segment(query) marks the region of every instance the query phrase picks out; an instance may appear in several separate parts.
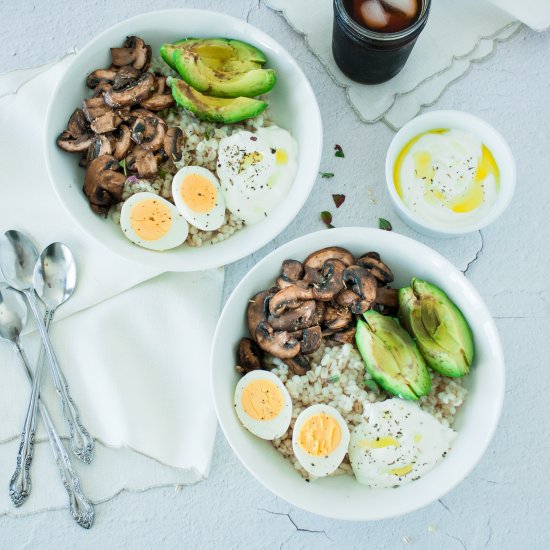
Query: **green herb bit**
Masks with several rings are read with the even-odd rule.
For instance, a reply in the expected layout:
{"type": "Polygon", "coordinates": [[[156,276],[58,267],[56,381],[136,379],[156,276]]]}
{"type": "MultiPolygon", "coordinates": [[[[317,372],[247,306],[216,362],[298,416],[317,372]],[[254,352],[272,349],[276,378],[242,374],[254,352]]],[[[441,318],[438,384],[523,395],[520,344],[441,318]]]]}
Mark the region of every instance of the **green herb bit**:
{"type": "Polygon", "coordinates": [[[335,228],[332,224],[332,214],[328,211],[322,211],[321,214],[321,219],[325,225],[329,228],[335,228]]]}
{"type": "Polygon", "coordinates": [[[379,218],[379,227],[380,229],[388,231],[392,231],[392,227],[391,223],[387,220],[383,218],[379,218]]]}
{"type": "Polygon", "coordinates": [[[333,177],[334,177],[334,173],[328,172],[319,172],[319,173],[323,179],[329,179],[333,177]]]}
{"type": "Polygon", "coordinates": [[[126,160],[127,159],[121,159],[123,160],[119,161],[119,165],[122,167],[124,175],[126,176],[127,175],[126,160]]]}
{"type": "Polygon", "coordinates": [[[331,383],[335,383],[339,381],[339,375],[334,375],[329,378],[328,377],[328,382],[331,383]]]}
{"type": "Polygon", "coordinates": [[[334,148],[335,152],[335,157],[344,158],[345,156],[342,148],[339,144],[335,144],[334,148]]]}

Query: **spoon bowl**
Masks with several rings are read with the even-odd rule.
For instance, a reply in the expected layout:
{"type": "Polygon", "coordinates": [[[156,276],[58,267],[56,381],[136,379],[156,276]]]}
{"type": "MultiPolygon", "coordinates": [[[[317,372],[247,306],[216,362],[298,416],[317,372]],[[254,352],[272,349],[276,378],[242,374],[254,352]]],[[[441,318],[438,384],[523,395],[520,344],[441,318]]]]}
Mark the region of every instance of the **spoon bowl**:
{"type": "Polygon", "coordinates": [[[31,288],[33,284],[33,274],[35,266],[39,256],[36,248],[30,239],[22,233],[15,230],[8,230],[0,239],[0,270],[9,285],[18,290],[25,290],[31,288]]]}
{"type": "Polygon", "coordinates": [[[33,277],[34,287],[37,294],[48,310],[54,310],[70,298],[74,291],[76,286],[77,273],[74,258],[69,248],[63,243],[56,242],[51,244],[44,249],[35,265],[33,277]]]}
{"type": "Polygon", "coordinates": [[[27,306],[21,294],[4,283],[0,283],[0,338],[14,342],[19,336],[27,321],[27,306]]]}

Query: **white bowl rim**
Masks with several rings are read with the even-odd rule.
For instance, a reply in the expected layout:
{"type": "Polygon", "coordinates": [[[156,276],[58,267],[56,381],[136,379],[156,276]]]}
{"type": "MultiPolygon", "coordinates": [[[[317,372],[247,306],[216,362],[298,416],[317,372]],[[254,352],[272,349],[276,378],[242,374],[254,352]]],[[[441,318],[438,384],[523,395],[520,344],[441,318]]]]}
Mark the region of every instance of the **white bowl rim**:
{"type": "MultiPolygon", "coordinates": [[[[496,337],[496,351],[494,362],[497,373],[493,390],[492,403],[492,424],[485,434],[481,445],[477,445],[471,454],[469,463],[453,480],[437,487],[427,499],[425,495],[420,495],[414,504],[403,506],[389,513],[381,513],[376,510],[365,513],[328,513],[313,502],[300,499],[288,494],[284,494],[276,484],[249,463],[234,443],[230,435],[231,426],[220,413],[218,397],[215,380],[214,360],[216,353],[217,342],[226,322],[226,317],[239,290],[247,285],[250,278],[266,264],[281,253],[299,246],[321,235],[326,235],[325,246],[335,246],[347,238],[355,238],[360,234],[368,243],[368,236],[376,232],[388,233],[380,229],[360,227],[342,227],[329,230],[322,230],[304,235],[282,245],[255,264],[236,286],[229,297],[221,313],[212,342],[212,347],[209,364],[210,374],[210,385],[214,407],[221,428],[227,441],[240,461],[251,474],[269,490],[282,499],[309,512],[334,519],[350,521],[374,521],[396,517],[413,512],[434,502],[452,490],[468,476],[481,460],[493,438],[501,416],[505,392],[505,365],[503,349],[497,329],[491,314],[480,295],[470,281],[450,261],[428,246],[409,237],[396,233],[390,233],[394,239],[406,246],[413,246],[436,259],[460,278],[462,282],[475,299],[477,306],[488,322],[490,330],[496,337]]],[[[291,253],[284,257],[293,257],[291,253]]]]}
{"type": "MultiPolygon", "coordinates": [[[[270,232],[254,231],[261,236],[254,238],[254,244],[247,246],[244,253],[242,247],[230,254],[225,254],[222,259],[214,259],[188,265],[178,257],[175,261],[161,260],[159,269],[180,272],[197,271],[222,267],[252,254],[267,244],[281,233],[293,220],[307,201],[314,187],[321,160],[323,144],[322,118],[316,96],[308,79],[292,55],[276,40],[267,33],[243,20],[224,13],[210,10],[186,8],[169,8],[142,13],[110,26],[95,36],[80,49],[64,70],[55,86],[47,107],[43,137],[45,145],[44,152],[47,173],[50,184],[63,207],[78,226],[87,236],[104,247],[129,261],[149,267],[155,266],[149,261],[151,256],[141,259],[132,257],[116,247],[111,246],[87,227],[73,210],[67,206],[61,192],[56,184],[49,152],[50,140],[49,129],[52,124],[52,114],[54,102],[62,87],[64,75],[92,48],[106,36],[120,28],[124,29],[133,23],[156,16],[163,16],[192,14],[209,18],[214,17],[231,22],[235,22],[251,30],[257,39],[277,45],[286,57],[285,63],[290,65],[302,78],[305,89],[310,97],[309,105],[316,114],[308,123],[314,126],[312,135],[318,139],[309,140],[307,146],[315,159],[309,164],[316,168],[311,175],[310,182],[301,180],[300,187],[309,187],[302,200],[288,201],[287,208],[278,210],[280,224],[270,232]]],[[[291,187],[295,188],[296,178],[291,187]]]]}
{"type": "MultiPolygon", "coordinates": [[[[516,184],[516,167],[514,157],[510,147],[505,139],[498,130],[485,120],[471,113],[458,110],[434,110],[422,114],[414,118],[404,125],[394,136],[387,151],[385,166],[386,186],[393,205],[404,221],[412,220],[414,230],[416,225],[421,227],[431,234],[438,234],[442,236],[457,236],[462,235],[480,230],[492,223],[501,216],[508,207],[514,195],[516,184]],[[433,122],[433,128],[449,127],[452,129],[454,123],[459,122],[461,126],[467,126],[473,133],[480,134],[490,150],[494,155],[497,147],[502,151],[502,156],[507,163],[505,176],[506,186],[501,185],[497,200],[486,217],[459,228],[453,228],[449,225],[432,223],[419,216],[405,205],[397,193],[393,179],[393,170],[396,158],[408,139],[403,144],[403,135],[408,134],[417,127],[429,122],[433,122]]],[[[503,178],[501,169],[501,183],[503,178]]]]}

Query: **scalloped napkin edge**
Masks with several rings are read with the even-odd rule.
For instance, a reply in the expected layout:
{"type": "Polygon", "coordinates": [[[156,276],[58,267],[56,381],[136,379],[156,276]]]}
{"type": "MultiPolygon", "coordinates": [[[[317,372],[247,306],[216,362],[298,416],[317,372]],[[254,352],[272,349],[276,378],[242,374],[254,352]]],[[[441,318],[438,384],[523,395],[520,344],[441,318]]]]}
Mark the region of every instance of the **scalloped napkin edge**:
{"type": "Polygon", "coordinates": [[[465,0],[458,6],[451,0],[441,0],[433,3],[429,21],[420,37],[406,65],[399,75],[388,82],[373,86],[359,84],[344,76],[334,62],[331,50],[332,22],[332,0],[303,0],[299,3],[292,0],[263,0],[268,7],[280,13],[294,30],[304,36],[307,46],[319,59],[333,80],[340,86],[345,88],[349,103],[363,122],[374,123],[381,120],[396,131],[420,112],[425,107],[434,105],[446,89],[467,73],[472,63],[485,59],[494,51],[496,44],[512,37],[521,25],[509,15],[489,4],[475,0],[465,0]],[[449,28],[458,24],[467,30],[457,39],[457,33],[448,33],[449,28]]]}

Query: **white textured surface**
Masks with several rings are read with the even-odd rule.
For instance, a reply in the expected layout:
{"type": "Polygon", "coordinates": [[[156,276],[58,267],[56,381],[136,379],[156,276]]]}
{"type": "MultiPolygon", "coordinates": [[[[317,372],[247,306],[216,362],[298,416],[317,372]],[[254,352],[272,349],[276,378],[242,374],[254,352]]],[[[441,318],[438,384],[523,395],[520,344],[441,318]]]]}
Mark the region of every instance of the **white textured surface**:
{"type": "MultiPolygon", "coordinates": [[[[389,521],[366,524],[329,521],[294,509],[264,490],[238,462],[219,433],[210,478],[199,485],[176,492],[172,486],[139,493],[125,493],[97,507],[97,523],[89,533],[73,525],[65,510],[34,515],[19,519],[0,517],[0,545],[4,548],[183,548],[346,548],[454,550],[485,548],[496,550],[547,548],[550,537],[548,518],[550,454],[549,375],[550,292],[549,201],[548,167],[550,106],[550,34],[537,34],[526,29],[502,46],[492,58],[477,66],[439,100],[437,107],[469,110],[493,123],[509,141],[518,163],[518,189],[511,208],[499,221],[479,235],[448,242],[426,241],[464,270],[483,295],[496,318],[504,344],[507,361],[507,393],[502,421],[494,440],[483,461],[463,483],[441,501],[411,515],[389,521]]],[[[134,13],[183,5],[216,9],[247,19],[285,44],[303,68],[317,92],[325,128],[323,170],[336,172],[332,180],[319,180],[307,205],[285,232],[258,253],[227,268],[225,292],[229,293],[247,269],[278,244],[321,226],[318,218],[319,210],[332,209],[336,225],[376,225],[379,215],[390,219],[398,232],[416,236],[398,221],[385,197],[383,169],[385,152],[393,134],[384,124],[366,125],[360,122],[345,100],[344,91],[335,85],[301,40],[278,15],[256,1],[157,1],[154,6],[144,0],[110,3],[97,1],[65,3],[0,2],[0,40],[5,49],[0,62],[0,72],[47,63],[62,56],[70,47],[81,46],[99,30],[134,13]],[[348,199],[337,213],[331,203],[331,192],[346,192],[348,199]],[[347,158],[333,158],[333,143],[341,143],[347,158]],[[377,204],[370,202],[369,187],[377,204]]]]}

